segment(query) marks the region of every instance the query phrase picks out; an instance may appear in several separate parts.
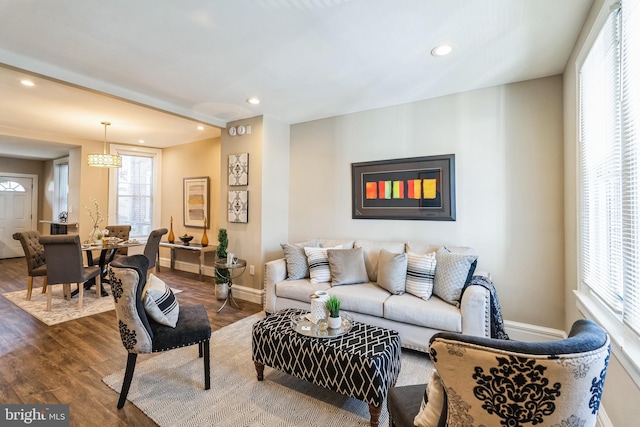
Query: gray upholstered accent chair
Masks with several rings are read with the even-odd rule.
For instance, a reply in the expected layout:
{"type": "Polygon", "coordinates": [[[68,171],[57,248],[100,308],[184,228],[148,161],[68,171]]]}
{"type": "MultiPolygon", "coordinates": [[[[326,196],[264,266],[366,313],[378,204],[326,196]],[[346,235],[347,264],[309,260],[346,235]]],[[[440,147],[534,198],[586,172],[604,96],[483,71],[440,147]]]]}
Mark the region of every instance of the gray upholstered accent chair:
{"type": "Polygon", "coordinates": [[[430,340],[430,355],[435,367],[429,384],[390,388],[387,401],[391,426],[425,426],[469,425],[480,426],[521,426],[534,425],[595,427],[610,355],[610,340],[606,332],[594,322],[582,318],[574,323],[567,339],[532,343],[476,337],[451,333],[438,333],[430,340]]]}
{"type": "Polygon", "coordinates": [[[41,236],[40,241],[44,248],[47,261],[47,304],[46,311],[51,311],[51,286],[57,284],[63,284],[65,287],[65,293],[68,293],[70,283],[76,283],[78,287],[78,309],[82,309],[83,299],[84,282],[85,282],[95,277],[96,283],[96,293],[98,298],[101,298],[100,270],[99,266],[84,267],[83,255],[79,235],[53,235],[51,236],[41,236]]]}
{"type": "Polygon", "coordinates": [[[13,239],[20,241],[24,252],[27,266],[28,281],[26,301],[31,299],[33,283],[33,278],[39,276],[43,277],[43,282],[42,293],[45,293],[47,288],[47,275],[46,260],[43,246],[40,243],[40,233],[36,230],[32,231],[17,232],[12,235],[13,239]]]}
{"type": "Polygon", "coordinates": [[[149,236],[144,250],[144,254],[149,260],[149,264],[148,269],[151,270],[156,266],[156,262],[158,255],[159,250],[159,246],[162,236],[168,233],[168,231],[165,227],[161,229],[152,230],[149,236]]]}
{"type": "Polygon", "coordinates": [[[117,407],[122,408],[126,400],[134,373],[137,355],[146,353],[159,352],[197,344],[199,349],[199,357],[204,357],[204,381],[206,390],[210,389],[210,350],[209,345],[211,334],[211,328],[208,316],[203,305],[180,305],[178,317],[175,328],[158,323],[148,316],[145,310],[143,291],[147,280],[148,260],[146,256],[138,254],[114,260],[110,265],[109,272],[118,323],[118,327],[123,345],[128,353],[128,357],[124,379],[117,407]]]}

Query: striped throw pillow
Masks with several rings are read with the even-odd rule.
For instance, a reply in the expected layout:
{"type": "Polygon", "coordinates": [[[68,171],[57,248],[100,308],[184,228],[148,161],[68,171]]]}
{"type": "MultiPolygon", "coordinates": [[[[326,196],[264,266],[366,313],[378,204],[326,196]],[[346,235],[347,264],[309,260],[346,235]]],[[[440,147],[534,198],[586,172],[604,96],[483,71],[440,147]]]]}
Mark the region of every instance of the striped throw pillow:
{"type": "Polygon", "coordinates": [[[179,314],[179,306],[178,302],[170,288],[164,281],[151,274],[146,288],[146,292],[143,300],[145,311],[150,318],[161,324],[175,328],[179,314]]]}
{"type": "Polygon", "coordinates": [[[330,248],[323,248],[305,247],[304,250],[307,256],[310,275],[310,283],[315,284],[329,282],[331,281],[331,275],[327,252],[328,249],[342,249],[342,245],[330,248]]]}
{"type": "Polygon", "coordinates": [[[427,300],[431,297],[433,291],[436,266],[436,252],[425,254],[416,254],[408,251],[407,256],[407,271],[405,291],[422,299],[427,300]]]}

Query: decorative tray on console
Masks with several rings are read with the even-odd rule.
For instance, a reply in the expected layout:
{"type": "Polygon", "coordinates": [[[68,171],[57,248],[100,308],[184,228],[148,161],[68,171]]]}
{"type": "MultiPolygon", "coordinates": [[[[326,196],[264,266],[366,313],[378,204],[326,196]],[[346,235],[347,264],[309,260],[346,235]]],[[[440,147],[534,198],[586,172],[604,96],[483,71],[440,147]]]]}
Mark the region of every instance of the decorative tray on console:
{"type": "Polygon", "coordinates": [[[341,336],[349,332],[353,325],[353,318],[349,313],[341,312],[342,322],[340,328],[323,328],[322,320],[317,323],[314,323],[307,317],[311,314],[296,314],[291,316],[291,327],[297,332],[306,336],[318,338],[333,338],[341,336]]]}

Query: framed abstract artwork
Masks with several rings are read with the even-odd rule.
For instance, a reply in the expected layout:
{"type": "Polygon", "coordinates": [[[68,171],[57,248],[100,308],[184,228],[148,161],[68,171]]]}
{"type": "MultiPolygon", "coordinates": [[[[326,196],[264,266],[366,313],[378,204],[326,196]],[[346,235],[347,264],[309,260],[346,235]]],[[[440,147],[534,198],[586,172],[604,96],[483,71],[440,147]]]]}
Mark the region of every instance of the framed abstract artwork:
{"type": "Polygon", "coordinates": [[[444,155],[398,159],[356,163],[352,163],[352,219],[394,219],[456,221],[455,188],[455,154],[444,155]]]}
{"type": "MultiPolygon", "coordinates": [[[[196,177],[192,178],[183,178],[183,208],[184,226],[189,227],[204,228],[205,224],[205,218],[209,218],[209,177],[196,177]]],[[[210,227],[209,221],[207,221],[207,228],[210,227]]]]}
{"type": "Polygon", "coordinates": [[[228,221],[232,223],[248,223],[248,191],[237,191],[233,190],[229,191],[228,198],[228,221]]]}
{"type": "Polygon", "coordinates": [[[238,154],[233,154],[229,155],[228,160],[229,186],[244,186],[248,185],[248,175],[249,169],[248,165],[249,159],[249,153],[240,153],[238,154]]]}

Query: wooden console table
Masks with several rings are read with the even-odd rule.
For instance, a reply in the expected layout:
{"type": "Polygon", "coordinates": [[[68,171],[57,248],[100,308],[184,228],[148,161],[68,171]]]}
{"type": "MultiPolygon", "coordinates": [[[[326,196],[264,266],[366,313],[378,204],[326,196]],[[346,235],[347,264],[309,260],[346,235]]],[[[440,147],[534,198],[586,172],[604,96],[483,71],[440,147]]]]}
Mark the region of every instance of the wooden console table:
{"type": "MultiPolygon", "coordinates": [[[[179,243],[160,242],[159,247],[166,247],[171,249],[170,264],[172,271],[175,267],[175,250],[185,250],[195,252],[199,252],[199,273],[200,279],[202,282],[203,278],[202,270],[205,263],[205,253],[210,252],[214,252],[217,248],[217,246],[213,245],[203,247],[201,244],[192,244],[186,245],[179,243]]],[[[157,263],[158,268],[160,263],[157,263]]]]}

